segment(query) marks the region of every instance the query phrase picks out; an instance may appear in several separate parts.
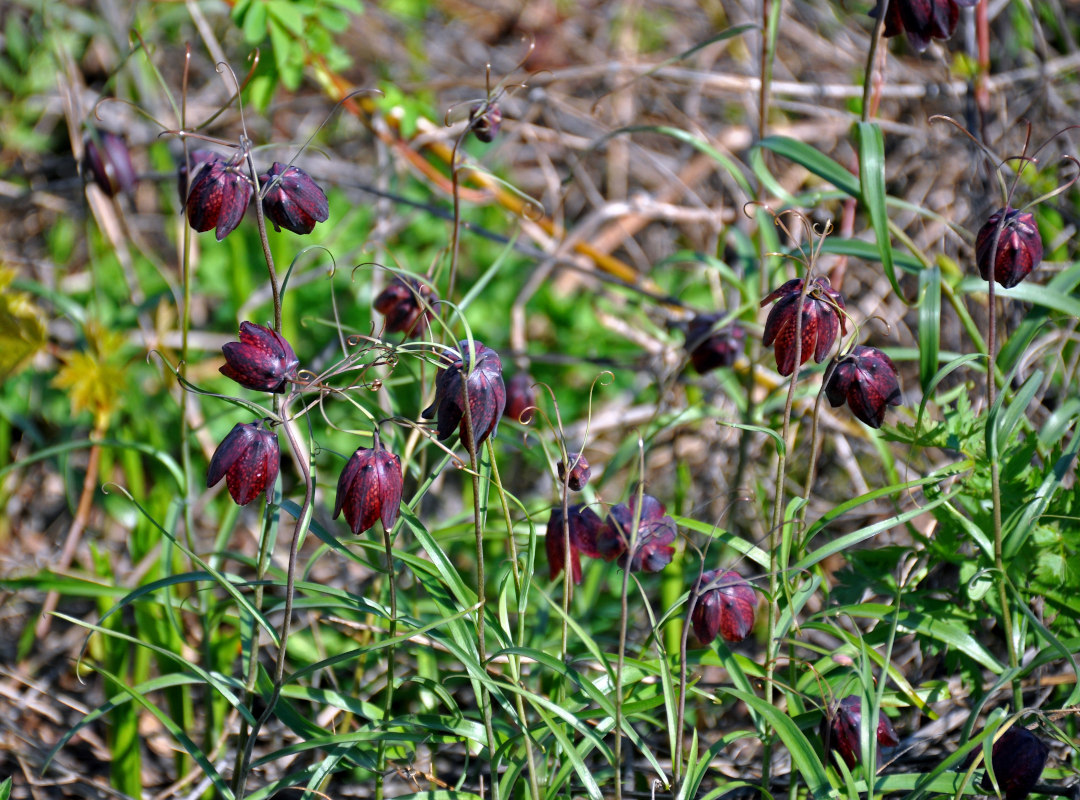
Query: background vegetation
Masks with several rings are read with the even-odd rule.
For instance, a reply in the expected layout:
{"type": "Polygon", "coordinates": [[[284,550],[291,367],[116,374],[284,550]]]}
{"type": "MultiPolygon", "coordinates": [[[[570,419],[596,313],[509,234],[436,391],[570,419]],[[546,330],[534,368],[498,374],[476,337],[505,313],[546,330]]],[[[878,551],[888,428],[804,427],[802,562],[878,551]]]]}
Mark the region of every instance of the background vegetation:
{"type": "Polygon", "coordinates": [[[11,3],[0,9],[0,288],[0,781],[0,797],[302,797],[504,797],[932,796],[977,794],[994,737],[1008,726],[1030,728],[1051,750],[1037,793],[1075,796],[1080,590],[1077,454],[1080,191],[1075,188],[1080,20],[1059,0],[986,3],[959,10],[956,34],[918,53],[903,35],[879,40],[870,2],[494,2],[321,0],[158,3],[11,3]],[[245,130],[261,169],[294,159],[327,191],[331,216],[307,237],[269,230],[267,244],[282,278],[281,329],[310,378],[354,352],[359,366],[293,424],[304,446],[283,449],[277,491],[243,508],[205,478],[210,458],[233,425],[281,408],[219,375],[223,348],[244,320],[272,326],[276,312],[254,208],[224,241],[189,230],[176,182],[184,129],[237,144],[245,130]],[[440,447],[420,413],[434,398],[433,352],[387,332],[371,303],[397,272],[427,277],[447,302],[428,342],[480,341],[499,352],[506,377],[526,371],[537,386],[537,412],[528,424],[504,417],[492,442],[471,453],[454,435],[440,447]],[[882,348],[898,366],[903,402],[874,430],[822,397],[828,359],[783,378],[762,338],[768,293],[813,269],[846,298],[845,351],[857,342],[882,348]],[[625,573],[619,563],[587,558],[579,587],[549,575],[545,542],[550,511],[583,501],[601,514],[644,493],[660,499],[678,527],[672,562],[656,574],[625,573]],[[331,513],[344,459],[371,442],[372,419],[392,418],[379,433],[404,466],[404,498],[398,523],[355,535],[331,513]],[[1041,265],[1018,287],[993,289],[975,268],[975,234],[1006,199],[1031,208],[1045,250],[1041,265]],[[699,643],[685,625],[701,570],[736,569],[757,594],[756,626],[742,643],[699,643]],[[134,191],[109,198],[79,166],[91,127],[124,135],[139,179],[134,191]],[[735,365],[698,375],[688,364],[687,325],[712,312],[747,333],[735,365]],[[861,697],[857,767],[827,757],[828,721],[846,695],[861,697]],[[592,465],[592,480],[579,496],[560,482],[555,463],[580,450],[592,465]],[[467,131],[494,100],[503,126],[489,145],[467,131]],[[879,711],[893,721],[901,743],[882,752],[873,734],[879,711]],[[314,472],[309,514],[302,465],[314,472]]]}

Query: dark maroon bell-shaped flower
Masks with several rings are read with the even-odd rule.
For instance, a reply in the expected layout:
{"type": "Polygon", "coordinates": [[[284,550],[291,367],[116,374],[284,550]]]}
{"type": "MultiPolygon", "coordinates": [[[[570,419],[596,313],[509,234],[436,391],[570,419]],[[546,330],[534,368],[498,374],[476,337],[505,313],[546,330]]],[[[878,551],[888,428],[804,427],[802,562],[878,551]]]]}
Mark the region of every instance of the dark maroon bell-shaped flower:
{"type": "Polygon", "coordinates": [[[989,281],[991,277],[1007,289],[1017,285],[1040,263],[1043,255],[1043,245],[1033,214],[1010,208],[997,210],[978,231],[976,243],[976,260],[982,278],[989,281]],[[991,248],[1004,211],[1005,219],[997,244],[996,257],[992,257],[991,248]]]}
{"type": "Polygon", "coordinates": [[[923,52],[927,47],[931,39],[948,40],[957,27],[959,15],[959,6],[973,6],[978,0],[890,0],[883,35],[889,37],[905,33],[910,44],[917,52],[923,52]]]}
{"type": "MultiPolygon", "coordinates": [[[[818,364],[824,360],[835,343],[838,331],[846,333],[845,304],[841,294],[832,288],[827,277],[817,277],[812,283],[802,303],[800,366],[813,355],[818,364]]],[[[803,286],[803,279],[794,279],[785,283],[766,297],[761,303],[761,307],[776,301],[768,316],[764,330],[763,343],[765,347],[773,346],[778,370],[781,375],[789,376],[795,368],[797,305],[803,286]]]]}
{"type": "Polygon", "coordinates": [[[470,364],[470,342],[465,340],[458,342],[458,352],[443,353],[443,360],[447,365],[436,378],[436,396],[431,406],[422,412],[426,419],[437,418],[437,431],[439,441],[449,438],[459,427],[463,444],[470,449],[468,426],[464,414],[467,401],[477,448],[496,430],[506,404],[506,390],[502,375],[501,360],[495,351],[476,340],[472,342],[475,352],[475,364],[470,364]]]}
{"type": "Polygon", "coordinates": [[[497,135],[502,121],[502,114],[500,106],[496,102],[486,101],[470,111],[469,123],[472,131],[477,139],[485,143],[491,143],[497,135]]]}
{"type": "Polygon", "coordinates": [[[192,182],[186,203],[186,209],[189,223],[194,230],[202,233],[216,227],[216,239],[221,241],[238,226],[244,215],[254,192],[251,181],[243,172],[243,162],[235,163],[214,159],[206,163],[192,182]]]}
{"type": "MultiPolygon", "coordinates": [[[[637,514],[638,497],[636,492],[627,504],[619,504],[610,510],[608,518],[608,531],[603,533],[606,539],[598,536],[598,548],[607,553],[614,553],[619,559],[619,565],[633,572],[659,572],[670,563],[674,554],[673,545],[677,531],[674,521],[665,514],[666,510],[660,501],[648,494],[642,495],[640,515],[637,514]],[[638,517],[638,529],[632,552],[628,560],[626,551],[633,539],[632,533],[635,517],[638,517]]],[[[611,556],[601,555],[609,560],[611,556]]]]}
{"type": "Polygon", "coordinates": [[[289,343],[277,331],[246,321],[241,323],[239,331],[239,342],[228,342],[222,348],[227,363],[220,368],[220,372],[246,388],[275,393],[284,392],[289,381],[295,377],[299,361],[289,343]]]}
{"type": "Polygon", "coordinates": [[[721,318],[721,314],[697,315],[690,321],[687,332],[685,345],[690,354],[690,362],[700,375],[718,368],[732,366],[743,349],[744,331],[740,326],[733,324],[714,331],[713,326],[721,318]]]}
{"type": "Polygon", "coordinates": [[[508,418],[526,424],[531,422],[537,402],[536,394],[533,385],[534,381],[527,372],[517,372],[506,382],[506,392],[507,396],[505,414],[508,418]]]}
{"type": "Polygon", "coordinates": [[[134,190],[137,178],[126,143],[120,135],[98,129],[84,139],[84,170],[88,171],[93,180],[108,196],[112,197],[119,193],[131,194],[134,190]]]}
{"type": "Polygon", "coordinates": [[[557,465],[558,476],[561,482],[565,482],[572,491],[580,491],[588,482],[591,476],[590,465],[582,453],[568,453],[569,471],[561,459],[557,465]]]}
{"type": "Polygon", "coordinates": [[[264,211],[278,232],[283,227],[297,234],[310,234],[318,222],[325,222],[329,215],[328,201],[324,192],[306,172],[296,166],[287,166],[275,161],[270,170],[259,177],[260,185],[264,187],[273,182],[265,192],[262,201],[264,211]]]}
{"type": "MultiPolygon", "coordinates": [[[[1048,747],[1044,742],[1027,729],[1015,725],[1010,728],[992,745],[992,764],[995,777],[1005,800],[1024,800],[1033,789],[1042,774],[1048,754],[1048,747]]],[[[993,784],[988,773],[984,775],[980,786],[984,792],[993,792],[993,784]]]]}
{"type": "Polygon", "coordinates": [[[346,520],[354,534],[370,529],[377,519],[381,519],[384,530],[390,531],[398,516],[403,486],[403,477],[399,458],[386,450],[377,439],[373,448],[358,448],[346,465],[339,478],[333,518],[337,518],[343,510],[346,520]]]}
{"type": "Polygon", "coordinates": [[[181,160],[177,170],[177,179],[178,191],[181,205],[186,206],[189,190],[189,180],[191,176],[197,176],[205,166],[215,161],[222,161],[221,157],[215,152],[204,149],[197,149],[188,153],[188,161],[181,160]]]}
{"type": "MultiPolygon", "coordinates": [[[[579,584],[582,579],[580,555],[583,551],[587,556],[595,541],[598,531],[604,527],[604,523],[596,512],[582,504],[568,506],[568,529],[570,541],[569,559],[571,576],[574,583],[579,584]]],[[[563,516],[561,507],[554,507],[550,516],[545,537],[545,545],[551,579],[554,580],[564,569],[567,562],[565,550],[565,534],[563,526],[563,516]]]]}
{"type": "Polygon", "coordinates": [[[839,361],[826,386],[826,395],[833,407],[841,406],[846,400],[853,414],[860,420],[874,428],[881,428],[887,406],[901,404],[901,396],[896,367],[888,356],[876,348],[858,344],[849,355],[839,361]]]}
{"type": "Polygon", "coordinates": [[[270,501],[279,470],[280,452],[276,434],[264,428],[260,421],[247,424],[237,424],[224,439],[211,459],[207,477],[207,488],[215,486],[224,476],[229,493],[238,505],[246,505],[264,492],[270,501]]]}
{"type": "Polygon", "coordinates": [[[732,643],[740,642],[748,636],[754,625],[757,602],[757,597],[751,585],[736,572],[718,569],[704,572],[696,588],[697,600],[691,617],[694,633],[703,645],[713,642],[718,634],[726,641],[732,643]]]}
{"type": "MultiPolygon", "coordinates": [[[[842,758],[849,769],[853,769],[860,758],[861,697],[855,695],[849,695],[841,700],[832,715],[826,714],[822,721],[821,732],[822,738],[828,743],[828,747],[842,758]]],[[[876,735],[879,746],[894,747],[900,742],[894,728],[886,715],[879,711],[876,735]]]]}
{"type": "Polygon", "coordinates": [[[404,332],[406,338],[423,336],[440,305],[439,297],[433,288],[426,283],[412,278],[395,277],[376,298],[373,305],[376,311],[384,315],[386,331],[390,333],[404,332]]]}

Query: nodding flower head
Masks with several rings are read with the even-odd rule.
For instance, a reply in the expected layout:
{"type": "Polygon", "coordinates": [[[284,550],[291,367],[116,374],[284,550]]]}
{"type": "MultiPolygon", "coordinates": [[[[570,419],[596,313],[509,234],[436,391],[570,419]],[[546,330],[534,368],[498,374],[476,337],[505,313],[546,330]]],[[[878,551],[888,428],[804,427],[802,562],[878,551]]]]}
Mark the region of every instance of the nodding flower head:
{"type": "MultiPolygon", "coordinates": [[[[822,738],[828,742],[828,747],[842,758],[849,769],[853,769],[860,759],[861,698],[857,695],[849,695],[841,700],[832,714],[826,714],[822,721],[821,732],[822,738]]],[[[879,711],[876,737],[880,746],[891,747],[899,745],[899,739],[894,728],[886,715],[879,711]]]]}
{"type": "Polygon", "coordinates": [[[471,130],[477,139],[485,143],[491,143],[499,132],[502,120],[502,114],[500,106],[494,101],[484,101],[470,111],[469,124],[471,130]]]}
{"type": "Polygon", "coordinates": [[[421,281],[411,278],[395,277],[374,300],[374,309],[385,317],[385,328],[388,333],[404,333],[406,338],[423,336],[440,305],[439,297],[431,286],[421,281]]]}
{"type": "Polygon", "coordinates": [[[126,143],[121,136],[107,131],[97,129],[84,139],[84,170],[88,170],[93,180],[108,196],[112,197],[119,193],[131,194],[134,190],[137,178],[126,143]]]}
{"type": "Polygon", "coordinates": [[[733,324],[714,331],[713,326],[721,318],[721,314],[697,315],[690,321],[687,332],[685,345],[689,352],[690,361],[696,371],[700,374],[722,367],[731,367],[743,349],[744,331],[739,325],[733,324]]]}
{"type": "MultiPolygon", "coordinates": [[[[1014,724],[992,746],[992,764],[995,777],[1005,800],[1024,800],[1034,788],[1042,773],[1048,754],[1048,746],[1032,732],[1014,724]]],[[[982,779],[980,786],[982,790],[989,793],[993,791],[993,785],[988,771],[982,779]]]]}
{"type": "MultiPolygon", "coordinates": [[[[901,33],[906,33],[908,41],[917,52],[924,52],[932,39],[948,40],[957,27],[959,15],[959,6],[971,6],[976,4],[977,0],[890,0],[883,35],[887,37],[895,36],[901,33]]],[[[881,11],[875,10],[875,15],[881,11]]]]}
{"type": "Polygon", "coordinates": [[[213,487],[224,477],[229,492],[235,502],[241,506],[246,505],[265,492],[269,503],[279,470],[280,456],[277,435],[268,430],[259,422],[237,424],[224,439],[212,457],[207,474],[207,487],[213,487]]]}
{"type": "Polygon", "coordinates": [[[597,533],[604,525],[600,517],[590,508],[582,504],[568,506],[567,526],[570,542],[569,558],[565,550],[565,537],[562,508],[558,507],[553,508],[548,523],[545,539],[545,547],[552,581],[560,574],[569,560],[572,580],[577,585],[582,579],[580,555],[583,551],[588,555],[596,539],[597,533]]]}
{"type": "Polygon", "coordinates": [[[194,230],[202,233],[215,227],[217,241],[222,240],[238,226],[244,215],[254,192],[251,181],[244,172],[244,162],[233,163],[218,159],[212,159],[205,164],[193,181],[185,203],[189,223],[194,230]]]}
{"type": "Polygon", "coordinates": [[[343,510],[346,521],[354,534],[370,529],[381,518],[384,530],[390,531],[398,516],[403,487],[403,476],[399,457],[388,452],[377,439],[373,448],[359,447],[347,463],[339,478],[333,516],[335,520],[343,510]]]}
{"type": "Polygon", "coordinates": [[[646,494],[641,496],[640,514],[638,510],[638,496],[635,492],[628,503],[615,506],[609,512],[607,529],[598,538],[598,546],[604,558],[618,557],[620,566],[634,572],[659,572],[671,562],[675,551],[672,545],[678,532],[674,522],[666,513],[664,505],[653,496],[646,494]],[[633,536],[635,517],[638,523],[637,534],[633,536]],[[633,550],[628,553],[632,544],[633,550]]]}
{"type": "Polygon", "coordinates": [[[859,345],[837,364],[826,386],[826,395],[833,407],[841,406],[846,400],[853,414],[860,420],[874,428],[881,428],[887,406],[901,404],[901,395],[896,367],[886,354],[874,347],[859,345]]]}
{"type": "Polygon", "coordinates": [[[197,149],[190,152],[186,161],[182,159],[177,170],[177,183],[180,202],[182,206],[186,205],[189,193],[189,184],[191,176],[197,176],[204,167],[213,162],[222,160],[220,155],[212,151],[204,149],[197,149]]]}
{"type": "Polygon", "coordinates": [[[1043,244],[1033,214],[1010,208],[998,209],[978,231],[976,243],[976,260],[981,277],[985,280],[995,280],[1005,288],[1012,288],[1025,279],[1039,264],[1043,255],[1043,244]],[[995,236],[1004,213],[1005,220],[997,243],[996,254],[991,253],[995,236]]]}
{"type": "MultiPolygon", "coordinates": [[[[842,296],[832,288],[827,277],[818,277],[813,280],[802,303],[800,336],[801,342],[799,366],[813,355],[818,364],[824,360],[835,343],[838,331],[846,333],[845,306],[842,296]]],[[[761,302],[761,306],[776,302],[768,314],[762,343],[766,347],[773,346],[778,372],[785,377],[795,370],[797,308],[803,287],[803,279],[792,279],[772,292],[761,302]]]]}
{"type": "Polygon", "coordinates": [[[457,352],[443,353],[444,366],[436,379],[436,395],[432,405],[422,412],[426,419],[437,418],[438,440],[445,440],[460,428],[462,442],[471,450],[468,432],[468,423],[464,416],[467,405],[477,448],[495,432],[506,405],[506,389],[502,376],[501,360],[495,351],[475,339],[472,343],[475,353],[475,363],[470,364],[470,341],[459,341],[457,352]]]}
{"type": "Polygon", "coordinates": [[[325,193],[306,172],[296,166],[286,166],[274,161],[270,170],[259,177],[260,185],[273,184],[266,191],[262,201],[264,211],[278,232],[283,227],[297,234],[310,234],[318,222],[325,222],[329,215],[328,202],[325,193]]]}
{"type": "Polygon", "coordinates": [[[299,361],[289,343],[277,331],[246,321],[241,323],[239,331],[239,342],[229,342],[222,348],[227,363],[220,368],[220,372],[246,388],[275,393],[283,393],[289,381],[295,377],[299,361]]]}
{"type": "Polygon", "coordinates": [[[754,625],[757,603],[757,597],[751,585],[736,572],[717,569],[703,573],[695,589],[697,598],[691,618],[694,633],[702,644],[709,645],[719,633],[726,642],[735,643],[740,642],[748,636],[754,625]]]}
{"type": "Polygon", "coordinates": [[[561,459],[557,465],[558,476],[561,482],[565,482],[570,490],[579,491],[587,484],[591,476],[590,465],[582,453],[568,453],[569,471],[561,459]]]}
{"type": "Polygon", "coordinates": [[[506,400],[505,415],[512,420],[527,424],[532,420],[537,400],[536,394],[533,388],[534,379],[526,372],[516,372],[506,383],[506,400]]]}

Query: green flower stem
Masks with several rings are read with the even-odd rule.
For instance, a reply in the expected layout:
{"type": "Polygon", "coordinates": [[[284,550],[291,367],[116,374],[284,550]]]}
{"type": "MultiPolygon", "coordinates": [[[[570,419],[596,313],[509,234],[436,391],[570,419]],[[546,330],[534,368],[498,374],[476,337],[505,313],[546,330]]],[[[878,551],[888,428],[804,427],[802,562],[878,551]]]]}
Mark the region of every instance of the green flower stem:
{"type": "MultiPolygon", "coordinates": [[[[512,572],[515,584],[516,598],[520,604],[523,584],[508,499],[499,472],[493,443],[490,438],[487,443],[489,457],[492,467],[492,475],[500,500],[508,535],[508,544],[511,557],[512,572]]],[[[532,800],[540,800],[541,797],[536,767],[532,738],[528,730],[528,724],[522,693],[514,692],[515,704],[525,744],[527,763],[527,774],[532,800]]],[[[508,659],[509,668],[513,682],[520,685],[521,681],[520,658],[516,655],[508,659]]],[[[525,615],[518,613],[517,618],[517,644],[524,646],[526,638],[525,615]]]]}
{"type": "MultiPolygon", "coordinates": [[[[468,393],[468,374],[462,377],[464,432],[471,466],[475,537],[477,554],[477,636],[478,658],[482,670],[487,668],[485,617],[486,603],[486,581],[483,544],[483,529],[480,490],[479,461],[468,393]]],[[[484,723],[489,753],[489,770],[491,800],[499,800],[499,788],[497,768],[495,762],[496,745],[491,716],[491,697],[485,683],[478,680],[479,690],[480,710],[484,723]]],[[[470,371],[474,367],[470,362],[470,371]]]]}

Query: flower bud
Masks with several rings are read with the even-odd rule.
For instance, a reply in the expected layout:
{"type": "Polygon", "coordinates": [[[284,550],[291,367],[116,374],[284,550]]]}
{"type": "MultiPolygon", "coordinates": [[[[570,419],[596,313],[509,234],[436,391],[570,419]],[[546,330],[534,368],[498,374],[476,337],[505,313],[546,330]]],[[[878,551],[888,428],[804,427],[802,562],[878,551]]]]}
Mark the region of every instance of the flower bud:
{"type": "MultiPolygon", "coordinates": [[[[816,362],[821,363],[828,355],[836,340],[838,331],[846,333],[845,304],[840,293],[831,288],[828,278],[817,277],[812,283],[802,303],[800,335],[801,344],[799,365],[806,362],[813,353],[816,362]]],[[[795,368],[797,308],[803,285],[802,279],[794,279],[787,282],[767,296],[761,303],[761,307],[776,301],[768,315],[764,331],[763,342],[764,347],[773,346],[778,372],[784,376],[791,375],[795,368]]]]}
{"type": "Polygon", "coordinates": [[[209,465],[207,480],[207,488],[214,486],[224,477],[229,492],[235,502],[241,506],[246,505],[264,492],[270,501],[279,470],[280,460],[279,446],[276,434],[264,428],[259,421],[247,424],[237,424],[224,439],[214,454],[209,465]]]}
{"type": "Polygon", "coordinates": [[[527,372],[517,372],[506,382],[506,391],[507,397],[505,415],[512,420],[526,424],[532,421],[537,400],[532,378],[527,372]]]}
{"type": "Polygon", "coordinates": [[[212,159],[204,166],[192,183],[186,202],[186,209],[189,223],[194,230],[201,233],[216,227],[216,239],[221,241],[238,226],[244,215],[254,192],[250,179],[244,174],[242,165],[229,163],[219,159],[212,159]]]}
{"type": "Polygon", "coordinates": [[[959,6],[973,6],[978,0],[890,0],[883,35],[889,38],[904,32],[913,49],[919,52],[925,51],[931,39],[948,40],[957,27],[959,15],[959,6]]]}
{"type": "Polygon", "coordinates": [[[119,193],[131,194],[134,190],[137,179],[126,143],[121,136],[107,131],[97,129],[84,139],[84,171],[88,171],[93,180],[108,196],[112,197],[119,193]]]}
{"type": "Polygon", "coordinates": [[[976,260],[980,274],[984,280],[994,279],[1006,289],[1014,287],[1027,277],[1030,272],[1039,265],[1043,255],[1043,245],[1033,214],[1010,208],[997,210],[978,231],[976,242],[976,260]],[[1005,219],[997,244],[996,257],[992,258],[991,249],[1004,211],[1005,219]]]}
{"type": "Polygon", "coordinates": [[[227,363],[219,369],[222,374],[249,389],[277,393],[284,392],[289,381],[295,377],[299,361],[289,343],[277,331],[246,321],[241,323],[239,331],[239,342],[228,342],[222,348],[227,363]]]}
{"type": "Polygon", "coordinates": [[[833,407],[838,407],[846,401],[853,414],[860,420],[874,428],[881,428],[887,406],[901,404],[901,398],[896,367],[888,356],[876,348],[859,345],[837,364],[826,386],[826,395],[833,407]]]}
{"type": "MultiPolygon", "coordinates": [[[[831,716],[827,714],[822,720],[821,735],[828,744],[828,748],[838,754],[844,761],[849,769],[853,769],[860,758],[861,697],[855,695],[850,695],[842,699],[831,716]]],[[[880,746],[891,747],[899,745],[899,739],[891,723],[886,715],[879,711],[876,737],[880,746]]]]}
{"type": "Polygon", "coordinates": [[[346,520],[354,534],[370,529],[380,518],[384,529],[390,532],[398,516],[403,487],[403,477],[399,458],[386,450],[376,438],[375,448],[358,448],[345,466],[339,478],[333,518],[337,518],[344,509],[346,520]]]}
{"type": "Polygon", "coordinates": [[[689,352],[691,364],[700,375],[717,368],[732,366],[743,349],[744,332],[742,328],[735,324],[713,331],[713,327],[721,315],[717,314],[695,316],[690,322],[687,332],[685,346],[689,352]]]}
{"type": "Polygon", "coordinates": [[[375,299],[374,309],[385,317],[385,328],[388,333],[404,333],[406,338],[423,336],[440,305],[439,297],[431,286],[421,281],[411,278],[395,277],[375,299]]]}
{"type": "Polygon", "coordinates": [[[306,172],[295,166],[287,166],[275,161],[270,170],[259,177],[260,185],[271,184],[264,194],[262,202],[266,217],[270,219],[277,231],[283,227],[297,234],[310,234],[317,222],[326,222],[329,214],[328,203],[325,193],[306,172]]]}
{"type": "Polygon", "coordinates": [[[568,458],[570,466],[569,471],[561,459],[557,465],[559,480],[567,485],[572,491],[580,491],[588,482],[591,476],[590,465],[582,453],[569,453],[568,458]]]}
{"type": "MultiPolygon", "coordinates": [[[[992,764],[995,778],[1005,800],[1024,800],[1034,788],[1040,777],[1044,768],[1048,753],[1048,746],[1030,731],[1014,724],[992,746],[992,764]]],[[[993,784],[988,773],[983,776],[980,786],[984,792],[993,792],[993,784]]]]}
{"type": "Polygon", "coordinates": [[[740,642],[748,636],[754,625],[757,603],[757,597],[751,585],[736,572],[717,569],[705,572],[695,588],[697,599],[691,619],[695,635],[703,645],[709,645],[719,633],[727,643],[740,642]]]}
{"type": "Polygon", "coordinates": [[[485,143],[491,143],[499,132],[502,120],[502,112],[498,104],[492,101],[486,101],[470,110],[469,125],[471,130],[478,140],[485,143]]]}
{"type": "Polygon", "coordinates": [[[506,390],[502,375],[501,360],[495,351],[476,340],[472,342],[475,352],[475,365],[470,365],[469,340],[458,342],[458,352],[442,355],[448,365],[436,377],[436,396],[431,406],[423,411],[424,418],[431,419],[437,416],[438,437],[440,441],[449,438],[455,430],[460,429],[462,443],[470,450],[467,422],[464,417],[466,396],[477,449],[495,431],[506,405],[506,390]]]}

